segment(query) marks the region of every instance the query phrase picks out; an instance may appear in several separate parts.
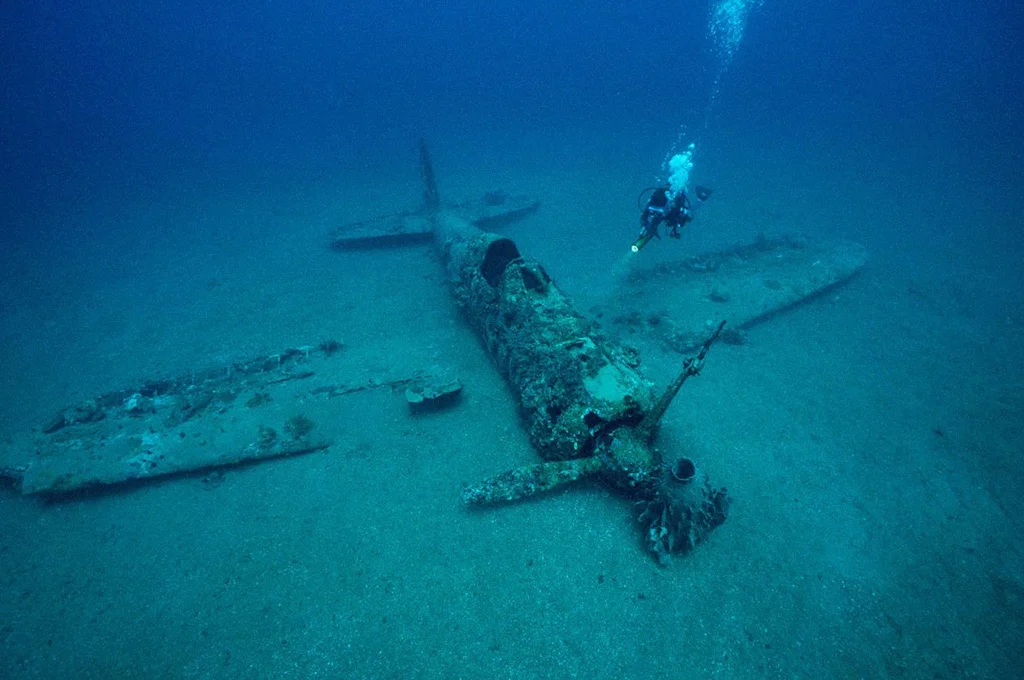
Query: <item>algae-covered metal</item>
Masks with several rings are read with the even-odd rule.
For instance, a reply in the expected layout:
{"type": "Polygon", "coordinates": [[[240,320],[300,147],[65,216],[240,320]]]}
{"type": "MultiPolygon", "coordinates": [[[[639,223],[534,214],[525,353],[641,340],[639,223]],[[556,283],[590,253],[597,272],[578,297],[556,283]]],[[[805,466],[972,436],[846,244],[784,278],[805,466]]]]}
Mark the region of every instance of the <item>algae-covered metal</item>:
{"type": "Polygon", "coordinates": [[[620,335],[644,340],[657,339],[667,349],[684,353],[700,346],[710,326],[724,319],[729,319],[730,342],[741,340],[743,330],[847,283],[862,269],[868,258],[868,251],[859,244],[846,241],[820,242],[793,235],[772,238],[762,235],[752,242],[738,244],[719,251],[692,255],[683,259],[636,267],[620,280],[611,298],[596,309],[620,335]]]}
{"type": "Polygon", "coordinates": [[[245,463],[322,451],[338,442],[343,447],[353,445],[339,402],[350,395],[377,389],[392,390],[435,383],[429,374],[421,371],[401,376],[369,369],[342,355],[347,354],[342,343],[330,339],[317,346],[294,347],[273,354],[192,371],[175,377],[147,380],[125,389],[108,392],[60,410],[36,431],[15,434],[8,446],[0,447],[0,478],[16,485],[23,493],[57,495],[89,488],[159,479],[174,474],[213,470],[245,463]]]}
{"type": "Polygon", "coordinates": [[[592,322],[577,313],[540,264],[522,257],[511,240],[470,228],[457,218],[442,213],[437,220],[437,236],[454,296],[517,395],[534,445],[547,460],[563,460],[592,456],[595,452],[595,437],[601,431],[624,424],[637,425],[655,402],[650,383],[638,372],[635,354],[606,342],[592,322]]]}
{"type": "MultiPolygon", "coordinates": [[[[661,398],[640,371],[637,353],[604,337],[595,323],[579,314],[539,263],[522,255],[513,240],[483,231],[438,207],[430,212],[436,244],[454,297],[516,395],[532,442],[546,462],[508,471],[466,489],[463,499],[474,504],[514,501],[592,475],[622,489],[642,505],[641,519],[647,532],[647,546],[660,557],[689,549],[725,520],[728,502],[725,490],[712,487],[703,474],[679,481],[650,443],[661,415],[685,378],[697,373],[715,334],[661,398]]],[[[426,205],[439,205],[427,148],[421,145],[421,166],[426,186],[426,205]]]]}

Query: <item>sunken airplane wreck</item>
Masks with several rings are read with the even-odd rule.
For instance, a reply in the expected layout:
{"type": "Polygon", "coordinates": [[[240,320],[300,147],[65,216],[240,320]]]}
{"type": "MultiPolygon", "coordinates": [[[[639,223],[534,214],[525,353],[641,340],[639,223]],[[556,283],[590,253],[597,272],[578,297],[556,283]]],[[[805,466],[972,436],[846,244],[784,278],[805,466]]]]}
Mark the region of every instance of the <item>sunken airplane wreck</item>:
{"type": "MultiPolygon", "coordinates": [[[[662,562],[693,547],[726,520],[730,501],[725,488],[716,488],[689,457],[681,456],[667,462],[652,444],[660,420],[685,381],[700,372],[708,351],[726,327],[722,312],[735,316],[737,331],[846,282],[863,266],[867,253],[858,244],[842,243],[827,247],[813,247],[800,237],[772,239],[761,236],[753,243],[661,267],[659,289],[676,289],[685,297],[675,300],[687,311],[677,323],[656,324],[671,332],[665,340],[673,350],[694,352],[683,362],[681,372],[659,396],[641,373],[636,351],[605,338],[595,323],[578,313],[539,263],[522,255],[512,239],[483,230],[481,225],[442,207],[428,150],[421,139],[420,162],[424,188],[423,208],[404,221],[417,234],[429,231],[440,257],[454,298],[517,397],[530,438],[545,462],[527,465],[494,476],[464,490],[463,499],[470,504],[494,504],[512,502],[586,478],[597,478],[620,490],[636,502],[647,548],[662,562]]],[[[360,225],[355,230],[338,229],[332,236],[332,247],[344,249],[350,232],[353,247],[393,243],[387,230],[378,241],[360,225]]],[[[653,297],[649,277],[634,275],[618,295],[619,300],[653,297]]]]}
{"type": "Polygon", "coordinates": [[[425,187],[424,207],[454,298],[517,396],[532,443],[546,461],[501,473],[464,490],[464,501],[473,504],[504,503],[518,500],[588,477],[598,478],[621,490],[644,507],[640,515],[648,547],[660,560],[691,548],[725,520],[729,502],[725,489],[715,488],[688,457],[666,463],[651,443],[661,417],[686,379],[699,373],[707,351],[722,331],[723,322],[705,340],[696,355],[684,362],[682,371],[660,397],[640,372],[636,353],[603,337],[595,323],[579,314],[538,262],[521,255],[512,239],[482,230],[442,208],[427,145],[420,141],[420,164],[425,187]]]}
{"type": "MultiPolygon", "coordinates": [[[[666,348],[687,355],[680,373],[660,395],[642,375],[636,350],[606,339],[595,323],[577,312],[538,262],[522,256],[512,239],[488,232],[534,213],[539,204],[531,198],[494,192],[477,201],[442,205],[427,150],[421,141],[420,164],[425,186],[424,205],[418,210],[338,227],[330,235],[330,247],[340,250],[434,241],[453,295],[517,397],[532,442],[545,461],[497,474],[463,491],[469,504],[508,503],[585,478],[600,479],[635,500],[646,546],[661,561],[693,547],[725,520],[730,499],[687,456],[666,460],[651,446],[659,421],[685,380],[699,373],[711,344],[850,280],[868,257],[858,244],[813,245],[800,238],[766,239],[632,273],[608,304],[595,309],[621,337],[660,341],[666,348]],[[662,304],[665,313],[623,314],[622,309],[657,310],[662,304]]],[[[220,470],[229,466],[331,449],[346,436],[336,426],[339,399],[371,389],[404,390],[412,411],[454,403],[462,386],[455,378],[426,371],[398,374],[374,372],[347,354],[344,344],[332,341],[145,382],[66,407],[33,432],[15,434],[0,452],[0,474],[26,493],[57,496],[89,488],[142,482],[179,473],[209,472],[210,485],[218,483],[220,470]]]]}

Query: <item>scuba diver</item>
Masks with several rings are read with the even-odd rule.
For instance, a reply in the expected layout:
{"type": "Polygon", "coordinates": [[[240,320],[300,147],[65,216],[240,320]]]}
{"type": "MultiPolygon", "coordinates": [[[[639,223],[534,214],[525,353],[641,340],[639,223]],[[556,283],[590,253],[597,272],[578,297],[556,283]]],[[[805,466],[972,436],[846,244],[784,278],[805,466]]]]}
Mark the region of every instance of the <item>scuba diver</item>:
{"type": "MultiPolygon", "coordinates": [[[[645,192],[652,191],[641,215],[641,233],[631,246],[632,252],[637,253],[654,238],[661,238],[657,228],[663,223],[667,226],[669,238],[680,239],[680,228],[694,219],[694,209],[684,190],[681,189],[673,194],[669,184],[658,187],[649,187],[643,191],[638,199],[638,205],[645,192]]],[[[695,195],[702,204],[711,196],[711,189],[698,185],[695,189],[695,195]]]]}

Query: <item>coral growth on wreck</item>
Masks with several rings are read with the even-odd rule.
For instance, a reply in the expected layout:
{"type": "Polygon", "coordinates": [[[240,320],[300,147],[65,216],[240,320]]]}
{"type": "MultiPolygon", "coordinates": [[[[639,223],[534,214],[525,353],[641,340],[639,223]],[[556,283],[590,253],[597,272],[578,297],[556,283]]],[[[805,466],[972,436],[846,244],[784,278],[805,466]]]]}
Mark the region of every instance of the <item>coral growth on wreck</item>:
{"type": "Polygon", "coordinates": [[[729,498],[725,488],[712,488],[706,475],[698,471],[691,460],[681,458],[671,464],[664,465],[652,496],[636,504],[642,509],[638,519],[645,531],[644,539],[646,546],[656,557],[661,564],[667,563],[673,553],[684,553],[689,551],[715,528],[724,522],[728,514],[729,498]]]}

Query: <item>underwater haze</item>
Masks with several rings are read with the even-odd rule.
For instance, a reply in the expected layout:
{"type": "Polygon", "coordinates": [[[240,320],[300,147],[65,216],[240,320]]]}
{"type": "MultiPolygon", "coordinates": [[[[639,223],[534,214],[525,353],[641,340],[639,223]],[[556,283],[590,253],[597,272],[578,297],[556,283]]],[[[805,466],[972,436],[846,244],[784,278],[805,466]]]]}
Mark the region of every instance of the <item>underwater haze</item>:
{"type": "MultiPolygon", "coordinates": [[[[1024,7],[1012,0],[532,2],[161,2],[13,1],[0,4],[0,670],[2,678],[1019,678],[1024,670],[1024,7]],[[706,253],[746,254],[767,297],[790,285],[771,276],[766,244],[861,244],[870,255],[855,276],[812,290],[793,283],[797,305],[751,311],[752,321],[715,345],[664,416],[654,446],[687,457],[733,498],[728,519],[693,549],[663,564],[648,552],[630,492],[587,479],[519,503],[467,509],[462,488],[515,467],[541,462],[516,394],[453,299],[439,258],[427,241],[338,250],[330,240],[421,208],[419,139],[429,146],[443,203],[477,206],[520,194],[540,203],[536,212],[494,228],[539,262],[602,336],[638,351],[644,376],[660,391],[693,353],[672,340],[688,301],[677,304],[680,271],[714,277],[693,307],[725,301],[726,272],[708,271],[706,253]],[[326,446],[275,459],[229,466],[211,433],[207,464],[166,476],[139,474],[71,493],[22,493],[52,446],[73,455],[85,438],[107,451],[120,447],[113,411],[88,410],[114,393],[131,399],[176,375],[189,384],[185,404],[142,436],[208,443],[200,431],[323,437],[326,446]],[[195,397],[195,377],[265,359],[309,355],[319,347],[331,373],[290,373],[213,411],[195,397]],[[646,197],[667,182],[699,208],[676,240],[663,230],[634,253],[646,197]],[[441,409],[410,409],[404,390],[425,375],[458,376],[461,396],[441,409]],[[653,279],[653,297],[628,286],[653,279]]],[[[154,413],[119,404],[127,428],[154,413]]]]}

